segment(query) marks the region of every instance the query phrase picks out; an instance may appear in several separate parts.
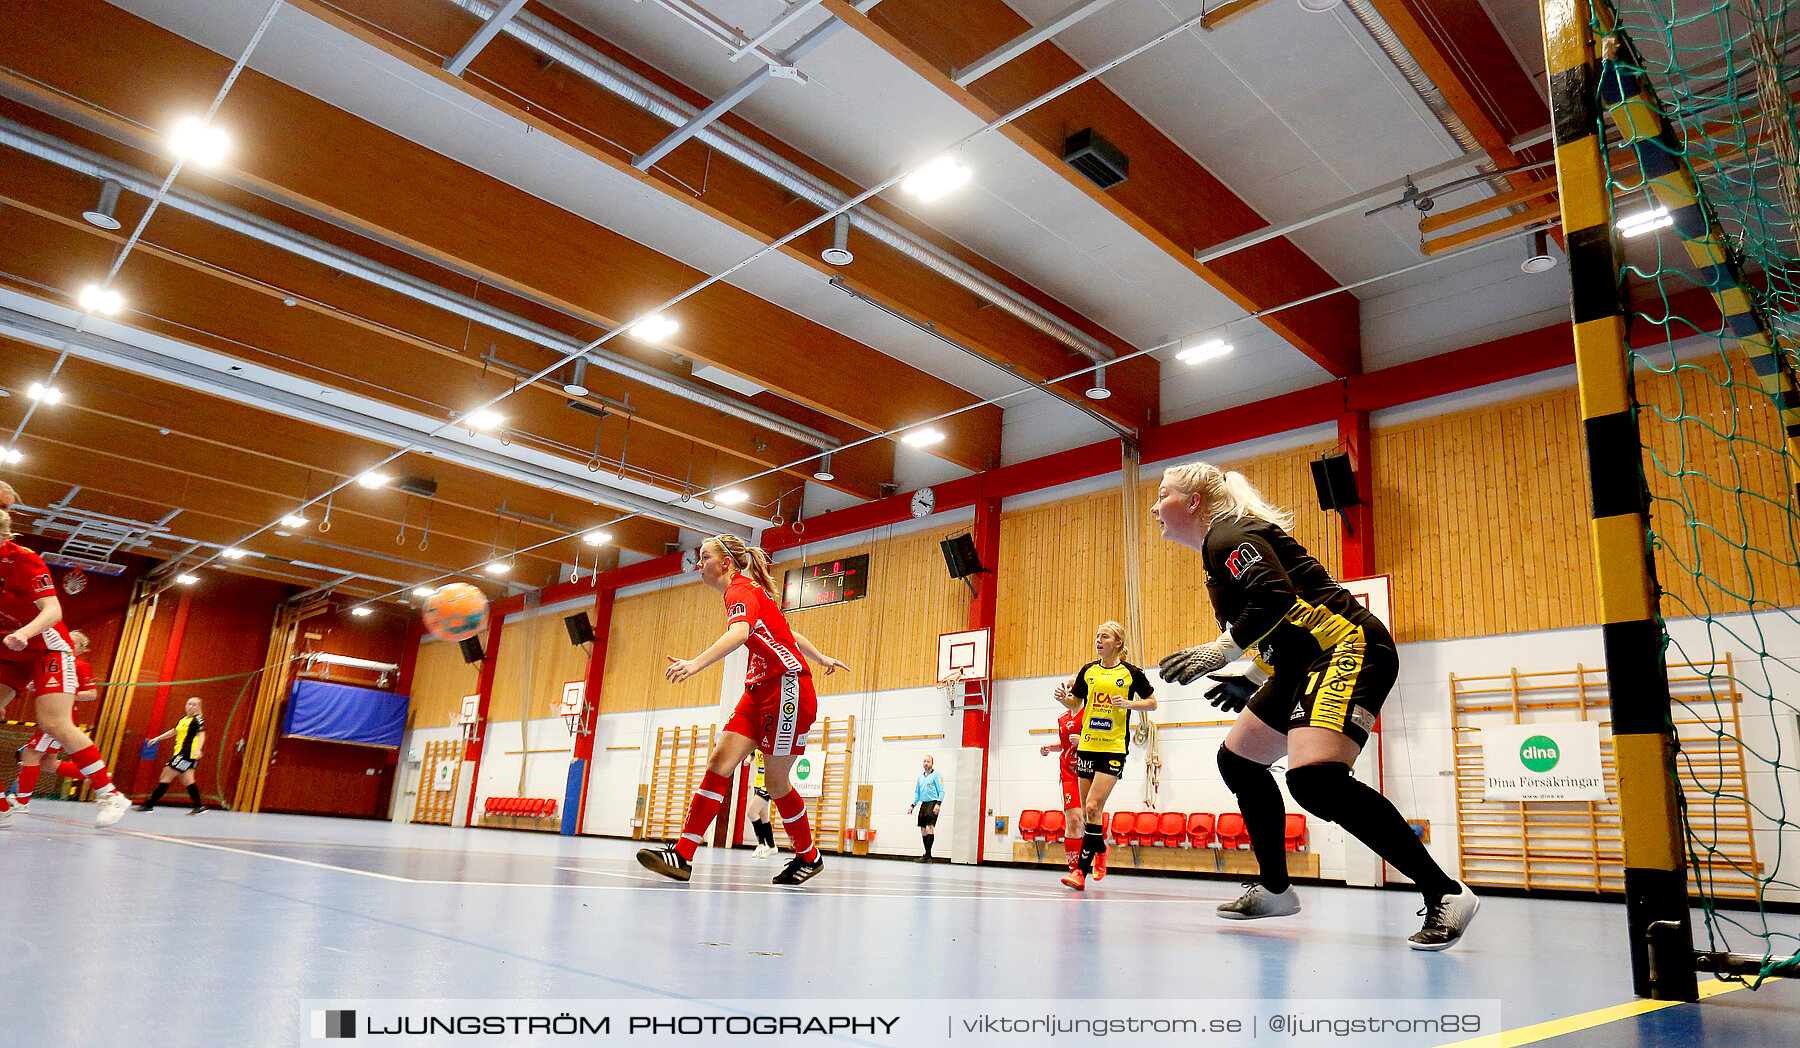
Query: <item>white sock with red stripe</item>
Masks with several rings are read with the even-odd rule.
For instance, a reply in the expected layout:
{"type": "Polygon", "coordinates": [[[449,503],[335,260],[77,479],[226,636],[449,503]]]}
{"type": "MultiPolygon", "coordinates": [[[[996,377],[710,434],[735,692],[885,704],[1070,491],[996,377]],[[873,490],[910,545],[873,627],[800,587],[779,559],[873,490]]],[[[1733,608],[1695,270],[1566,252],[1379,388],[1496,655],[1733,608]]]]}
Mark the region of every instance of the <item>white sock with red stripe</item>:
{"type": "Polygon", "coordinates": [[[105,765],[97,746],[91,744],[85,749],[72,755],[67,763],[72,765],[94,790],[96,796],[103,796],[115,791],[115,787],[105,765]]]}
{"type": "Polygon", "coordinates": [[[708,771],[695,793],[683,823],[681,836],[674,846],[682,858],[691,862],[698,848],[703,841],[705,832],[717,816],[730,782],[729,777],[708,771]]]}
{"type": "Polygon", "coordinates": [[[796,855],[807,862],[816,862],[820,857],[813,843],[813,837],[804,802],[797,791],[791,789],[786,794],[773,798],[773,802],[781,817],[785,831],[793,845],[796,855]]]}

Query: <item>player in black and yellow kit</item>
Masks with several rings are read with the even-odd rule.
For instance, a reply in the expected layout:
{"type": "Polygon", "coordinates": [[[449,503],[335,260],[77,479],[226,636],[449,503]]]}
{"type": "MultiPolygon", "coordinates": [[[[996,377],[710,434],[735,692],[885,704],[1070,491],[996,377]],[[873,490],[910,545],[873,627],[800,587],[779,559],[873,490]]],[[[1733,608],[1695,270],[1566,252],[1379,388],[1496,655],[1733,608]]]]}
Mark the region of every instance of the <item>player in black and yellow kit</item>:
{"type": "Polygon", "coordinates": [[[151,811],[166,792],[171,781],[179,778],[193,803],[189,815],[198,815],[204,808],[198,788],[194,769],[203,754],[205,735],[201,699],[196,696],[186,699],[185,714],[172,729],[148,741],[154,744],[173,736],[176,740],[173,754],[161,772],[157,787],[141,807],[142,811],[151,811]]]}
{"type": "Polygon", "coordinates": [[[1479,907],[1469,887],[1444,872],[1390,801],[1350,773],[1397,675],[1399,658],[1389,631],[1288,534],[1292,516],[1268,504],[1244,475],[1196,462],[1167,469],[1151,510],[1165,538],[1202,552],[1210,598],[1223,632],[1216,640],[1169,655],[1159,666],[1164,681],[1186,685],[1208,676],[1210,700],[1226,712],[1250,711],[1236,720],[1217,756],[1222,777],[1237,799],[1261,873],[1241,898],[1218,907],[1221,916],[1234,919],[1286,916],[1301,908],[1286,875],[1283,800],[1268,766],[1286,755],[1288,791],[1314,817],[1336,823],[1413,881],[1425,897],[1424,927],[1408,941],[1415,950],[1443,950],[1458,941],[1479,907]],[[1253,646],[1260,653],[1254,660],[1239,658],[1253,646]]]}
{"type": "Polygon", "coordinates": [[[1074,890],[1084,890],[1087,875],[1093,871],[1096,857],[1104,855],[1105,845],[1100,823],[1108,798],[1122,775],[1129,744],[1129,710],[1155,710],[1157,703],[1149,680],[1139,668],[1123,660],[1127,650],[1123,625],[1109,620],[1096,628],[1094,643],[1097,659],[1078,670],[1072,679],[1059,685],[1054,697],[1081,718],[1081,734],[1076,747],[1076,774],[1080,782],[1083,822],[1082,841],[1079,862],[1061,880],[1074,890]]]}

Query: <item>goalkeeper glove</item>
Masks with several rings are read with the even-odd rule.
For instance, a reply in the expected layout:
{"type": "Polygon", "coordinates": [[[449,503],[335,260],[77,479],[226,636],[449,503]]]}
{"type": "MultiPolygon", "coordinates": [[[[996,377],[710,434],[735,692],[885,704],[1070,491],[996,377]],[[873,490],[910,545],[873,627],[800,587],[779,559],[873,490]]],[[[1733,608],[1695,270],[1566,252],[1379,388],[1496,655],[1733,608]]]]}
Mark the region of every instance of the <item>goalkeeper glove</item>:
{"type": "Polygon", "coordinates": [[[1186,685],[1225,666],[1242,654],[1243,650],[1231,637],[1230,631],[1226,630],[1214,641],[1176,652],[1162,659],[1159,665],[1160,676],[1165,682],[1186,685]]]}
{"type": "Polygon", "coordinates": [[[1237,713],[1244,709],[1260,687],[1268,678],[1268,674],[1260,667],[1254,658],[1242,658],[1209,675],[1207,679],[1212,682],[1202,693],[1219,710],[1226,713],[1237,713]]]}

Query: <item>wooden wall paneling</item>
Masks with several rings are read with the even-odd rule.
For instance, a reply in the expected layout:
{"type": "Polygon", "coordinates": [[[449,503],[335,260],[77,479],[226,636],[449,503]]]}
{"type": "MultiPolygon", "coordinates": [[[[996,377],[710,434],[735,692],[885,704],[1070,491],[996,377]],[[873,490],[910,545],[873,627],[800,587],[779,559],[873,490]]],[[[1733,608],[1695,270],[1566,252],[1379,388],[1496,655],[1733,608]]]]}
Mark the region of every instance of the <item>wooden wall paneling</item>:
{"type": "Polygon", "coordinates": [[[725,625],[721,594],[699,583],[696,575],[694,581],[616,601],[608,641],[608,655],[600,698],[602,714],[608,713],[699,706],[716,706],[722,678],[722,664],[715,665],[679,685],[669,684],[662,675],[668,654],[687,659],[701,653],[723,632],[725,625]]]}
{"type": "MultiPolygon", "coordinates": [[[[454,725],[461,708],[462,696],[476,693],[479,677],[479,665],[464,663],[458,644],[427,637],[420,642],[412,687],[407,726],[414,730],[454,725]]],[[[485,646],[486,630],[480,636],[485,646]]]]}
{"type": "MultiPolygon", "coordinates": [[[[1004,514],[1001,523],[1000,583],[996,631],[1003,640],[992,656],[994,679],[1012,679],[1070,673],[1092,659],[1092,631],[1101,621],[1122,620],[1126,616],[1123,555],[1116,538],[1122,526],[1119,489],[1109,489],[1004,514]]],[[[1130,661],[1141,661],[1138,638],[1132,637],[1130,661]]]]}

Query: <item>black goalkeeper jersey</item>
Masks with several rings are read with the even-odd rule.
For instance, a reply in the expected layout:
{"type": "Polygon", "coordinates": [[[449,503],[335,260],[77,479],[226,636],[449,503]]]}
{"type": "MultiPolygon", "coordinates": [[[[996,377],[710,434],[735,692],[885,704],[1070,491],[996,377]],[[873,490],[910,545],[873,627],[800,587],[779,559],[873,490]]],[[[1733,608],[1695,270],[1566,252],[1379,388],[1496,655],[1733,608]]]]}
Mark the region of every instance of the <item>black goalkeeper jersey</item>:
{"type": "Polygon", "coordinates": [[[1256,518],[1215,521],[1202,543],[1208,593],[1221,626],[1229,628],[1235,642],[1244,648],[1259,647],[1262,660],[1277,670],[1303,667],[1361,627],[1386,638],[1387,629],[1329,574],[1304,548],[1275,524],[1256,518]]]}

